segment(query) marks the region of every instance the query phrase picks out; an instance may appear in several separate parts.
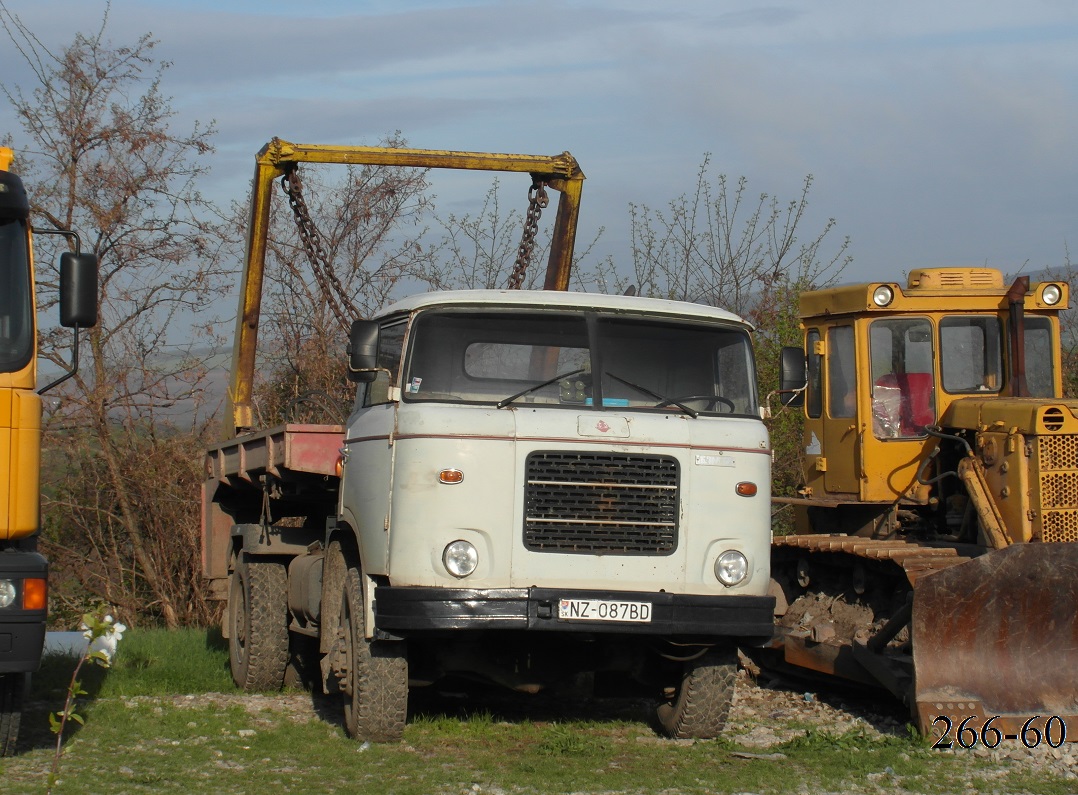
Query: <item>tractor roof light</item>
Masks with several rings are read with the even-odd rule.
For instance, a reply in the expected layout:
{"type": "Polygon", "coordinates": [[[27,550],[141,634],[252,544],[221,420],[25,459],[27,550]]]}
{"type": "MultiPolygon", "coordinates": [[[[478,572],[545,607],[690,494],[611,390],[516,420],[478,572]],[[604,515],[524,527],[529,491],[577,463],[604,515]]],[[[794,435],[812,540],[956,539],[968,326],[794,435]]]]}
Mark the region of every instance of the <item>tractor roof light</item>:
{"type": "Polygon", "coordinates": [[[882,308],[887,306],[894,300],[894,292],[892,287],[888,285],[879,285],[873,290],[872,297],[873,304],[882,308]]]}
{"type": "Polygon", "coordinates": [[[1054,306],[1060,302],[1062,298],[1063,292],[1059,285],[1053,283],[1044,285],[1041,290],[1041,301],[1048,306],[1054,306]]]}

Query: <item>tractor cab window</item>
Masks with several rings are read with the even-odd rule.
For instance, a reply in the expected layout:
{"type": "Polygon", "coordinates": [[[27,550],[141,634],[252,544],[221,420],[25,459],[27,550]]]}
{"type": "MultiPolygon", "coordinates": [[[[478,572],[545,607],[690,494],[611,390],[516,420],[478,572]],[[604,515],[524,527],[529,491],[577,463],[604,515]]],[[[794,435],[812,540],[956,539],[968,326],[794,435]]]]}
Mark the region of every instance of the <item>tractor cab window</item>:
{"type": "Polygon", "coordinates": [[[837,326],[828,330],[827,360],[828,382],[828,412],[830,417],[837,418],[854,417],[856,412],[856,383],[853,326],[837,326]]]}
{"type": "Polygon", "coordinates": [[[1024,332],[1025,354],[1025,367],[1026,383],[1030,397],[1045,398],[1055,397],[1054,380],[1054,361],[1051,323],[1048,318],[1026,315],[1024,332]]]}
{"type": "Polygon", "coordinates": [[[926,426],[935,422],[935,401],[933,377],[933,341],[931,324],[925,318],[895,318],[875,321],[870,328],[870,343],[873,432],[877,438],[884,439],[918,437],[924,435],[926,426]]]}
{"type": "Polygon", "coordinates": [[[823,399],[822,394],[822,371],[821,356],[818,350],[818,344],[821,340],[819,329],[810,329],[806,337],[807,367],[806,400],[806,407],[807,415],[812,418],[819,418],[822,414],[823,399]]]}
{"type": "Polygon", "coordinates": [[[999,318],[995,316],[955,316],[943,318],[939,325],[941,362],[941,382],[943,390],[952,394],[998,392],[1002,386],[1002,330],[999,318]]]}

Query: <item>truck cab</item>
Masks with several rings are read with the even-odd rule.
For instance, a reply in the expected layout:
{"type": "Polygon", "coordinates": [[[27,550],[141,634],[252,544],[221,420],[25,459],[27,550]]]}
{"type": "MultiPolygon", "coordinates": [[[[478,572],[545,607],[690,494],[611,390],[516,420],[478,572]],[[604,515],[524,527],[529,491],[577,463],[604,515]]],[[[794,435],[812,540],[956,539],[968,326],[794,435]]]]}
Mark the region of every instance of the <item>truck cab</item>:
{"type": "MultiPolygon", "coordinates": [[[[767,435],[758,411],[748,328],[720,310],[641,299],[545,292],[480,291],[420,295],[365,323],[377,327],[377,367],[360,387],[346,433],[339,520],[358,532],[367,574],[388,577],[388,588],[433,589],[549,588],[616,593],[662,590],[674,604],[691,595],[766,594],[769,495],[767,435]],[[738,559],[741,577],[720,579],[722,556],[738,559]]],[[[687,603],[666,631],[725,632],[713,612],[699,615],[687,603]]],[[[456,610],[437,590],[426,605],[409,607],[429,615],[385,620],[419,624],[443,620],[432,612],[456,610]]],[[[658,628],[673,619],[647,605],[642,621],[658,628]]],[[[554,604],[547,617],[553,627],[569,619],[554,604]]],[[[472,605],[469,621],[486,623],[472,605]]],[[[522,603],[534,620],[539,607],[522,603]]],[[[376,617],[389,606],[380,601],[376,617]]]]}

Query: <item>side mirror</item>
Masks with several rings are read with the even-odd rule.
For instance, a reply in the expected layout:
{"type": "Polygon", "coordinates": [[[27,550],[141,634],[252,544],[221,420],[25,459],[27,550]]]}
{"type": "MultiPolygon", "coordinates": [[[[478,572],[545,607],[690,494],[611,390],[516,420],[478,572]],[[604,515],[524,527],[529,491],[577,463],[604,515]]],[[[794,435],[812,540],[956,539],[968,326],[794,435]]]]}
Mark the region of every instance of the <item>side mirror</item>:
{"type": "Polygon", "coordinates": [[[805,353],[800,347],[787,346],[781,349],[780,373],[780,401],[782,405],[795,408],[800,407],[804,404],[804,391],[807,381],[807,369],[805,353]]]}
{"type": "Polygon", "coordinates": [[[75,327],[88,328],[95,326],[98,320],[98,261],[95,255],[66,252],[60,255],[59,286],[60,324],[69,328],[75,327]]]}
{"type": "Polygon", "coordinates": [[[348,371],[347,376],[350,381],[361,383],[369,383],[375,380],[377,373],[377,355],[379,336],[379,326],[377,322],[366,320],[357,320],[352,323],[349,336],[348,355],[348,371]]]}

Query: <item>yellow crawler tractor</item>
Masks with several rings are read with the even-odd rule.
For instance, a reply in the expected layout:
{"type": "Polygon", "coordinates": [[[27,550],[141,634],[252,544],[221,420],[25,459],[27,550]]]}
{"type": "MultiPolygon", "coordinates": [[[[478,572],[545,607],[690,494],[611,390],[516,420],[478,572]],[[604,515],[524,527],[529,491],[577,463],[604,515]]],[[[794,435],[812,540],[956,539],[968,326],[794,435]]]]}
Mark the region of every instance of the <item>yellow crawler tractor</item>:
{"type": "Polygon", "coordinates": [[[798,496],[780,500],[794,506],[795,534],[774,538],[772,564],[778,631],[769,662],[884,687],[907,704],[922,733],[960,739],[1078,741],[1078,400],[1062,398],[1060,314],[1069,304],[1068,284],[1017,279],[1009,288],[997,270],[964,268],[914,270],[905,287],[897,283],[860,284],[804,293],[799,306],[805,347],[783,350],[783,402],[804,408],[803,485],[798,496]]]}

